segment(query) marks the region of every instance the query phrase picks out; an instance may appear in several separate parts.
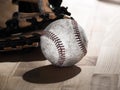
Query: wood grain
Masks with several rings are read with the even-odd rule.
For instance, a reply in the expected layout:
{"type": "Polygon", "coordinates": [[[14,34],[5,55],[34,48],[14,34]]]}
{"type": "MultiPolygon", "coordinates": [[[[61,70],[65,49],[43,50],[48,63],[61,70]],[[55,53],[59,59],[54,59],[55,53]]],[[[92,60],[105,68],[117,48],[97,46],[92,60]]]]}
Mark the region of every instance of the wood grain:
{"type": "Polygon", "coordinates": [[[94,74],[92,78],[91,89],[92,90],[118,90],[118,85],[119,75],[117,74],[94,74]]]}
{"type": "MultiPolygon", "coordinates": [[[[110,18],[109,16],[109,22],[106,27],[106,31],[103,36],[104,39],[101,45],[101,46],[97,62],[95,70],[92,81],[93,82],[95,83],[94,79],[95,80],[95,79],[94,75],[96,74],[100,74],[96,77],[99,78],[102,76],[100,75],[105,75],[105,76],[110,77],[108,76],[107,75],[110,74],[108,75],[113,75],[110,80],[113,79],[111,80],[115,80],[113,81],[109,81],[112,82],[118,82],[117,80],[120,78],[118,77],[120,72],[119,67],[120,69],[119,65],[120,66],[120,39],[119,40],[120,36],[119,37],[120,31],[119,32],[120,27],[120,15],[119,17],[120,13],[116,11],[119,9],[120,9],[119,5],[118,7],[111,7],[111,5],[108,7],[112,9],[110,10],[114,10],[114,14],[113,15],[111,11],[110,17],[111,15],[112,17],[110,18]],[[117,77],[118,79],[115,78],[116,74],[118,75],[117,77]]],[[[111,89],[112,90],[119,90],[118,87],[119,83],[115,83],[117,84],[111,84],[109,90],[111,89]]],[[[100,85],[99,88],[97,85],[93,85],[93,87],[97,87],[93,90],[99,90],[100,85]]],[[[108,90],[108,88],[102,87],[104,88],[100,90],[108,90]]],[[[97,81],[99,82],[99,80],[96,80],[97,81]]],[[[102,79],[101,80],[102,82],[102,79]]]]}

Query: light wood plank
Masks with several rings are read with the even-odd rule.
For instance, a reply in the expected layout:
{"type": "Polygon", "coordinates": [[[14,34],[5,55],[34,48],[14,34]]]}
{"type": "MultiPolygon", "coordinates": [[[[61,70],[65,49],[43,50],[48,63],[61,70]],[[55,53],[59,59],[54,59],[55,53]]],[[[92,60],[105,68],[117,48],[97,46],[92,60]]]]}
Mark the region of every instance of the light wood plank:
{"type": "Polygon", "coordinates": [[[94,74],[92,78],[91,86],[91,90],[118,90],[118,86],[119,76],[118,74],[94,74]]]}
{"type": "MultiPolygon", "coordinates": [[[[93,83],[97,82],[99,83],[101,81],[105,81],[101,78],[104,78],[104,76],[110,79],[108,80],[110,81],[106,81],[108,82],[115,82],[115,84],[111,83],[111,84],[109,83],[108,87],[110,86],[110,89],[109,90],[111,89],[112,90],[119,90],[118,87],[118,83],[119,85],[118,81],[120,72],[119,67],[120,69],[120,38],[119,40],[120,36],[120,30],[119,32],[120,26],[120,13],[118,14],[117,9],[113,8],[117,11],[114,12],[117,13],[117,15],[112,15],[114,16],[111,21],[107,26],[106,28],[106,32],[103,36],[104,40],[102,44],[100,45],[102,45],[100,51],[100,55],[99,53],[98,59],[95,70],[92,81],[93,83]],[[97,74],[99,75],[95,77],[95,74],[97,74]],[[117,77],[116,75],[117,73],[117,77]],[[113,76],[110,76],[111,75],[113,76]]],[[[107,86],[104,87],[104,84],[102,89],[100,89],[100,86],[98,85],[94,85],[91,87],[94,87],[94,90],[100,90],[98,89],[103,90],[108,90],[107,86]]],[[[119,5],[118,8],[120,9],[119,5]]]]}
{"type": "Polygon", "coordinates": [[[1,75],[0,73],[0,90],[2,90],[4,86],[5,86],[8,79],[8,76],[4,75],[1,75]]]}
{"type": "Polygon", "coordinates": [[[77,65],[82,66],[96,66],[97,58],[99,57],[95,56],[89,56],[87,55],[84,57],[83,58],[78,64],[77,62],[77,65]]]}
{"type": "Polygon", "coordinates": [[[20,63],[0,63],[0,74],[3,75],[9,76],[13,75],[14,71],[16,68],[16,66],[20,63]]]}
{"type": "Polygon", "coordinates": [[[105,38],[101,48],[100,54],[98,58],[97,66],[96,67],[96,71],[94,72],[99,73],[109,73],[114,74],[112,73],[116,74],[114,73],[119,74],[120,72],[119,70],[120,66],[120,51],[119,53],[120,49],[120,30],[119,32],[120,26],[120,16],[118,16],[117,18],[116,16],[116,20],[114,17],[114,23],[112,19],[112,23],[110,25],[112,26],[108,26],[108,30],[105,35],[104,38],[105,38]]]}

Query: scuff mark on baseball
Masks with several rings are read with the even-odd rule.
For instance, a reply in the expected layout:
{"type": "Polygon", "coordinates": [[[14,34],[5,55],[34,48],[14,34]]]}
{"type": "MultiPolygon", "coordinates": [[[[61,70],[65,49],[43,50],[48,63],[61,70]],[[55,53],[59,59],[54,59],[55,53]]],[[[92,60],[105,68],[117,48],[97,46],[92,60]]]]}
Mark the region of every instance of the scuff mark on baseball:
{"type": "Polygon", "coordinates": [[[79,26],[75,20],[67,19],[59,19],[61,20],[57,20],[53,22],[45,28],[45,34],[40,37],[41,41],[41,43],[40,41],[42,51],[47,60],[48,60],[54,65],[62,67],[69,66],[71,66],[77,63],[86,55],[87,51],[87,43],[88,43],[84,30],[79,26]]]}

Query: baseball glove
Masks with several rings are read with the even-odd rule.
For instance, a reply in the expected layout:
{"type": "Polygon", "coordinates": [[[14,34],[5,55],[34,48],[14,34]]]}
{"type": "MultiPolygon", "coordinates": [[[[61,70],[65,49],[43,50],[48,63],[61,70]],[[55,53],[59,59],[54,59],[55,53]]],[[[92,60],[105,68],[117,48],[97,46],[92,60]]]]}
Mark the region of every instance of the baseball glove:
{"type": "MultiPolygon", "coordinates": [[[[39,47],[40,37],[43,32],[44,29],[52,22],[59,19],[66,18],[65,16],[67,16],[67,18],[71,18],[70,15],[70,14],[67,10],[67,8],[59,6],[61,5],[60,1],[58,5],[55,5],[52,0],[39,0],[41,2],[39,2],[35,2],[37,0],[19,0],[19,3],[18,0],[13,0],[12,3],[18,5],[18,12],[15,11],[12,16],[12,18],[8,19],[5,23],[6,27],[0,27],[0,52],[4,52],[16,50],[21,50],[27,48],[39,47]],[[29,9],[24,9],[25,7],[23,6],[29,7],[27,8],[32,7],[29,9]],[[55,17],[54,18],[50,15],[55,15],[55,17]],[[50,8],[49,6],[51,3],[52,7],[50,8]],[[44,3],[49,3],[49,5],[47,4],[44,3]],[[45,9],[41,9],[41,8],[45,8],[45,9]],[[47,7],[47,11],[46,8],[46,7],[47,7]],[[38,4],[38,8],[37,6],[38,4]],[[39,5],[43,5],[41,6],[39,5]],[[44,6],[46,5],[48,6],[44,6]],[[50,13],[49,11],[50,9],[50,13]]],[[[63,1],[61,0],[60,0],[61,2],[63,1]]]]}

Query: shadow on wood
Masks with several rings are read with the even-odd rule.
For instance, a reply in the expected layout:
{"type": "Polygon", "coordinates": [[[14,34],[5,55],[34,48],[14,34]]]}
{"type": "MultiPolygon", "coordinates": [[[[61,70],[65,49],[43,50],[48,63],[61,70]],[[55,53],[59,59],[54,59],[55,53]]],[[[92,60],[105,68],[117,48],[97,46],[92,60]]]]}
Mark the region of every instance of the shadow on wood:
{"type": "Polygon", "coordinates": [[[23,79],[28,82],[42,84],[55,83],[64,81],[72,78],[81,72],[81,69],[78,67],[77,66],[65,67],[62,68],[53,66],[51,65],[47,65],[49,66],[45,66],[33,69],[33,70],[27,72],[23,75],[23,79]]]}
{"type": "Polygon", "coordinates": [[[17,62],[22,61],[20,62],[24,62],[28,61],[26,62],[33,61],[40,61],[45,60],[45,58],[42,52],[40,47],[36,48],[30,48],[32,49],[28,48],[30,49],[26,49],[19,51],[13,51],[0,53],[0,62],[17,62]]]}

